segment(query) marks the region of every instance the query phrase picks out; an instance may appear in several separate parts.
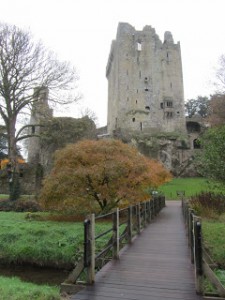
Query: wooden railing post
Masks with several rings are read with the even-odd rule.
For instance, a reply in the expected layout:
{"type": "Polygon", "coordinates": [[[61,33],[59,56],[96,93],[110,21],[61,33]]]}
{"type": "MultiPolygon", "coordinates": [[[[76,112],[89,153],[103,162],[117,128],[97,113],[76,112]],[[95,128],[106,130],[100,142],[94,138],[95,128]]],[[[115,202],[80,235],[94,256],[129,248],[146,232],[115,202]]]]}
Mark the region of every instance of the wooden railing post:
{"type": "Polygon", "coordinates": [[[89,228],[88,233],[87,232],[90,248],[90,259],[87,268],[87,283],[89,284],[93,284],[95,280],[95,214],[91,214],[90,220],[90,224],[89,228]]]}
{"type": "Polygon", "coordinates": [[[191,262],[194,263],[194,216],[193,218],[194,214],[194,213],[193,209],[189,209],[189,235],[190,233],[189,240],[191,252],[191,262]]]}
{"type": "Polygon", "coordinates": [[[151,200],[150,200],[145,204],[147,204],[146,208],[147,206],[147,222],[150,223],[151,221],[151,200]]]}
{"type": "Polygon", "coordinates": [[[194,217],[194,254],[195,270],[196,288],[196,292],[199,294],[203,293],[202,292],[202,277],[203,273],[202,264],[202,244],[201,227],[201,223],[199,219],[200,218],[194,217]]]}
{"type": "Polygon", "coordinates": [[[131,243],[132,241],[132,233],[133,229],[132,214],[132,206],[129,206],[128,209],[128,222],[127,226],[128,236],[128,243],[131,243]]]}
{"type": "Polygon", "coordinates": [[[146,227],[146,202],[144,202],[142,208],[143,206],[143,227],[146,227]]]}
{"type": "Polygon", "coordinates": [[[141,230],[141,221],[140,208],[140,204],[139,202],[136,206],[137,216],[137,233],[140,234],[141,230]]]}
{"type": "Polygon", "coordinates": [[[113,215],[113,257],[114,259],[118,259],[119,257],[119,246],[120,242],[119,237],[119,210],[117,207],[116,210],[113,215]]]}
{"type": "Polygon", "coordinates": [[[152,220],[155,216],[155,200],[153,197],[152,200],[151,199],[152,202],[152,206],[151,204],[152,210],[152,220]]]}

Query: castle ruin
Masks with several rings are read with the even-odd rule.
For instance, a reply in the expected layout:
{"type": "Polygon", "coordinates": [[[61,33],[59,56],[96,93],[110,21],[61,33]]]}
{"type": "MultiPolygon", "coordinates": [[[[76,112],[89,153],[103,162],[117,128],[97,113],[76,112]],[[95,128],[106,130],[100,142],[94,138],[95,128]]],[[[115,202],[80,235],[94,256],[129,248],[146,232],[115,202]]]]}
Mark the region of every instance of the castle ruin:
{"type": "Polygon", "coordinates": [[[184,112],[184,102],[183,81],[180,43],[175,44],[171,33],[167,31],[164,36],[164,42],[161,41],[155,31],[151,26],[145,26],[142,31],[138,31],[132,26],[126,23],[119,23],[116,40],[112,42],[111,49],[106,70],[106,74],[108,81],[108,131],[110,134],[119,129],[123,131],[130,131],[154,133],[159,132],[177,132],[186,133],[185,117],[184,112]]]}
{"type": "Polygon", "coordinates": [[[106,76],[108,80],[108,113],[107,128],[109,136],[120,138],[126,142],[133,144],[145,155],[158,159],[170,170],[177,176],[184,176],[188,174],[194,174],[194,170],[192,164],[193,158],[193,154],[197,145],[196,141],[202,129],[198,124],[198,131],[191,120],[186,121],[184,106],[184,95],[182,65],[180,43],[174,43],[173,37],[170,31],[166,31],[164,35],[164,41],[162,42],[156,33],[154,28],[150,26],[145,26],[142,31],[138,31],[134,27],[127,23],[119,23],[117,31],[116,39],[112,41],[106,69],[106,76]]]}

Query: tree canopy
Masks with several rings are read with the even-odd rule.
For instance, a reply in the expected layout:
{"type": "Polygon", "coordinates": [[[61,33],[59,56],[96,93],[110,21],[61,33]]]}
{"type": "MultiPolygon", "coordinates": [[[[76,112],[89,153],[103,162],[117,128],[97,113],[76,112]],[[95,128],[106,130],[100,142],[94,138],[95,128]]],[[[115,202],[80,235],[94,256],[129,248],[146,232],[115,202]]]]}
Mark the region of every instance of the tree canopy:
{"type": "Polygon", "coordinates": [[[197,155],[196,160],[200,172],[203,176],[220,181],[224,184],[225,182],[225,153],[224,149],[225,141],[225,126],[222,126],[208,129],[200,139],[201,147],[201,152],[197,155]]]}
{"type": "Polygon", "coordinates": [[[126,205],[147,199],[149,196],[146,190],[147,187],[155,188],[171,179],[171,174],[157,161],[148,159],[139,153],[136,148],[123,143],[117,140],[101,140],[97,141],[85,140],[77,143],[69,145],[63,149],[56,152],[55,161],[51,174],[45,179],[40,198],[42,203],[46,209],[71,210],[79,212],[91,212],[108,211],[114,207],[126,205]]]}
{"type": "Polygon", "coordinates": [[[190,118],[195,115],[198,115],[204,118],[208,116],[209,112],[209,101],[208,97],[198,96],[197,99],[189,99],[185,104],[185,109],[187,114],[190,118]]]}
{"type": "Polygon", "coordinates": [[[34,42],[31,33],[22,30],[16,26],[0,23],[0,115],[5,125],[9,159],[12,167],[12,176],[11,181],[13,184],[16,173],[17,162],[16,157],[17,142],[30,136],[24,130],[27,126],[23,127],[16,133],[16,125],[18,116],[32,106],[33,102],[37,101],[37,97],[33,97],[33,89],[38,94],[43,88],[47,88],[52,91],[50,100],[59,103],[67,103],[76,101],[77,96],[71,93],[74,89],[78,77],[75,69],[67,62],[60,62],[55,54],[45,49],[43,45],[39,42],[34,42]],[[70,96],[66,97],[61,91],[66,91],[70,96]]]}

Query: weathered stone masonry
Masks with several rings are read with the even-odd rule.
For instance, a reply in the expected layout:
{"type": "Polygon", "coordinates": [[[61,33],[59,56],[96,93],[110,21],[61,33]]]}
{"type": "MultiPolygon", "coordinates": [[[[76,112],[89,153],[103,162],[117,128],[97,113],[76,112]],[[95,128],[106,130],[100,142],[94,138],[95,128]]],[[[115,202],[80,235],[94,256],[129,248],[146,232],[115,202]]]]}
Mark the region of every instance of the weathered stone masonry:
{"type": "Polygon", "coordinates": [[[145,26],[142,31],[137,31],[132,25],[125,23],[119,23],[116,38],[112,43],[106,69],[106,76],[108,80],[108,112],[107,129],[109,136],[120,138],[126,142],[134,144],[143,154],[158,159],[177,176],[187,176],[196,174],[192,164],[194,151],[193,140],[197,139],[203,127],[194,133],[190,131],[191,120],[186,121],[184,109],[184,95],[182,65],[180,43],[174,43],[173,37],[171,33],[166,31],[164,35],[164,42],[161,41],[155,31],[151,26],[145,26]]]}
{"type": "Polygon", "coordinates": [[[142,31],[138,31],[133,27],[126,23],[120,23],[118,27],[117,35],[116,39],[112,43],[107,66],[106,73],[108,81],[108,132],[111,134],[119,128],[123,131],[135,131],[152,133],[159,132],[177,132],[186,133],[184,105],[183,80],[181,58],[180,43],[175,44],[171,32],[166,32],[162,43],[155,31],[151,26],[145,26],[142,31]]]}

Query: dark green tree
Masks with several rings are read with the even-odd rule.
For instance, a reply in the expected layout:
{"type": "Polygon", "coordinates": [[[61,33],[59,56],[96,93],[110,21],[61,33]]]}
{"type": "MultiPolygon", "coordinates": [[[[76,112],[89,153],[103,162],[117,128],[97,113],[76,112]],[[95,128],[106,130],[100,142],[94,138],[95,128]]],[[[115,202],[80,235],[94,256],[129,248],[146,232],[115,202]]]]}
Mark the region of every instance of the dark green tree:
{"type": "Polygon", "coordinates": [[[209,101],[208,97],[198,96],[197,99],[191,99],[189,100],[185,103],[185,107],[186,113],[190,118],[195,115],[198,115],[204,118],[208,116],[209,112],[209,101]]]}
{"type": "Polygon", "coordinates": [[[218,127],[212,128],[206,131],[203,135],[200,140],[201,146],[201,152],[196,156],[196,160],[198,167],[200,173],[205,177],[219,181],[225,185],[225,146],[224,148],[225,142],[225,126],[218,127]]]}

